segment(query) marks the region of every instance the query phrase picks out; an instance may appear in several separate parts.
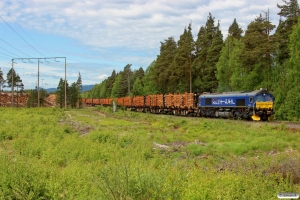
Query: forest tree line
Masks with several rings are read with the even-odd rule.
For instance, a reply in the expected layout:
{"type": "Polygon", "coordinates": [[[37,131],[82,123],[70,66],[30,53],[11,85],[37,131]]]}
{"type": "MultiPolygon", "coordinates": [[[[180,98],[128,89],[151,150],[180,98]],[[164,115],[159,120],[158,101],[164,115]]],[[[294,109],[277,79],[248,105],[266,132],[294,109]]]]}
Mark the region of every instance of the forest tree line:
{"type": "Polygon", "coordinates": [[[300,12],[297,0],[283,0],[283,5],[278,4],[280,20],[277,26],[271,23],[269,19],[269,11],[261,12],[248,26],[244,32],[239,25],[236,18],[228,29],[228,36],[224,41],[220,27],[220,23],[209,13],[206,24],[200,27],[195,41],[192,34],[192,25],[190,24],[184,30],[177,43],[172,36],[161,42],[160,53],[144,72],[142,67],[137,70],[131,70],[131,64],[126,65],[122,71],[118,72],[114,70],[108,78],[96,85],[91,91],[84,93],[82,97],[99,98],[133,96],[152,94],[161,94],[181,92],[195,92],[199,93],[206,92],[243,91],[266,88],[275,94],[276,119],[300,120],[300,93],[299,80],[300,56],[299,52],[300,42],[300,26],[298,22],[300,12]]]}

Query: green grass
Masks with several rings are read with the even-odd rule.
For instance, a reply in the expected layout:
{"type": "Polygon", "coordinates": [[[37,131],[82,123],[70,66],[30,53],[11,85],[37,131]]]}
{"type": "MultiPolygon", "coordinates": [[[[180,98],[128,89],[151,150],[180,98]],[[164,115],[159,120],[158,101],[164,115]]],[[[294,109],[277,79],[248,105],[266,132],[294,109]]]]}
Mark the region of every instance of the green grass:
{"type": "Polygon", "coordinates": [[[73,110],[53,108],[27,109],[0,108],[1,115],[0,126],[0,199],[276,199],[279,192],[300,192],[300,156],[299,152],[300,132],[290,131],[283,125],[276,127],[267,124],[247,123],[241,121],[178,117],[145,113],[128,112],[119,110],[114,114],[110,108],[94,108],[73,110]],[[153,146],[153,142],[170,146],[166,151],[153,146]]]}

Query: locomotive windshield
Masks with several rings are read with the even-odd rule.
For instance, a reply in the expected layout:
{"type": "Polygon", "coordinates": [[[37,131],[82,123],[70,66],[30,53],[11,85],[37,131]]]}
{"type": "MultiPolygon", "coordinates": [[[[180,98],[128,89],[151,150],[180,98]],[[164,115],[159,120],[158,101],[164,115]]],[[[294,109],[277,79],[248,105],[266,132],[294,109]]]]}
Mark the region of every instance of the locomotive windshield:
{"type": "Polygon", "coordinates": [[[273,102],[273,96],[269,94],[258,94],[256,97],[256,102],[273,102]]]}

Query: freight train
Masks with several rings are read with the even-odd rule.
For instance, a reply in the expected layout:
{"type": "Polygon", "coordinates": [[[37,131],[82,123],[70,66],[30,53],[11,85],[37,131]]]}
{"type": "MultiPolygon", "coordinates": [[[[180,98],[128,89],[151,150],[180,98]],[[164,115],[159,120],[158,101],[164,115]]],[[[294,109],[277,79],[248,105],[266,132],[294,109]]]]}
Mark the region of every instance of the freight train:
{"type": "Polygon", "coordinates": [[[81,100],[83,104],[94,106],[98,105],[107,106],[114,104],[125,107],[129,110],[135,111],[155,113],[190,116],[194,116],[214,118],[222,118],[245,119],[259,121],[265,121],[270,120],[270,117],[274,115],[274,102],[275,98],[274,95],[265,89],[261,88],[260,90],[250,91],[234,92],[212,93],[207,93],[205,92],[200,95],[195,93],[173,94],[161,94],[140,96],[113,98],[82,98],[81,100]]]}

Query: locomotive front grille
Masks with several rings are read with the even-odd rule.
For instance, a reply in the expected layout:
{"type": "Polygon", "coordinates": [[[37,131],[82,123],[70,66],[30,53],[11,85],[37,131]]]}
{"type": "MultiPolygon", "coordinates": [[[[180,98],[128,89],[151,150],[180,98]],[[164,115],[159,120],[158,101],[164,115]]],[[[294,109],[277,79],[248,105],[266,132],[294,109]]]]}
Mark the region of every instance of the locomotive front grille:
{"type": "Polygon", "coordinates": [[[256,102],[256,109],[260,110],[261,109],[272,109],[273,107],[273,102],[256,102]]]}

